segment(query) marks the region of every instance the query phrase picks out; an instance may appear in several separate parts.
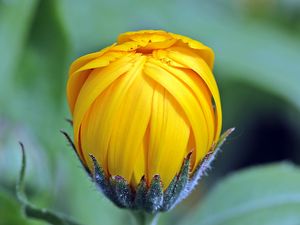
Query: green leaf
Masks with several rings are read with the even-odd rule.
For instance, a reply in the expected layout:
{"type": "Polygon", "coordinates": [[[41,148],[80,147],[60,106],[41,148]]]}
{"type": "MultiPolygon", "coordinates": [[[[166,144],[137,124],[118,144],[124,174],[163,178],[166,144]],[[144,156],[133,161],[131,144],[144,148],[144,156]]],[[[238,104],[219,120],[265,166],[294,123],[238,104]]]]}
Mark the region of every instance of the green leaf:
{"type": "Polygon", "coordinates": [[[6,1],[2,0],[0,3],[0,50],[0,77],[2,82],[10,79],[10,77],[18,64],[23,47],[24,49],[25,42],[28,32],[30,26],[32,21],[32,16],[35,10],[38,0],[12,0],[6,1]]]}
{"type": "Polygon", "coordinates": [[[191,0],[175,2],[170,0],[145,2],[136,0],[124,1],[101,1],[91,0],[88,5],[84,1],[68,0],[63,0],[59,2],[61,17],[75,49],[74,58],[85,53],[97,50],[115,41],[118,34],[125,31],[149,28],[154,29],[162,29],[186,35],[201,41],[213,48],[216,56],[216,75],[218,80],[243,81],[268,91],[276,95],[284,97],[287,101],[295,105],[300,109],[299,95],[300,71],[300,46],[299,37],[279,27],[273,26],[266,22],[258,21],[249,21],[230,8],[228,3],[223,2],[191,0]]]}
{"type": "Polygon", "coordinates": [[[172,29],[177,32],[184,33],[207,44],[214,49],[216,58],[215,67],[216,65],[216,76],[218,80],[231,81],[242,81],[267,91],[275,95],[280,96],[300,109],[300,102],[298,97],[300,94],[300,89],[298,83],[300,83],[300,68],[299,64],[300,60],[300,46],[299,37],[280,28],[261,21],[248,21],[244,18],[237,16],[238,12],[229,10],[221,4],[216,4],[212,1],[204,3],[197,2],[193,0],[194,8],[184,2],[175,5],[176,9],[170,10],[170,14],[167,14],[170,20],[176,21],[176,24],[172,24],[166,29],[172,29]],[[182,13],[181,20],[175,20],[179,16],[177,12],[187,12],[188,14],[182,13]]]}
{"type": "Polygon", "coordinates": [[[299,224],[300,218],[300,168],[288,163],[280,163],[256,167],[236,173],[226,178],[213,189],[202,202],[198,211],[186,217],[185,225],[241,225],[239,224],[248,225],[256,224],[265,225],[294,225],[299,224]]]}
{"type": "Polygon", "coordinates": [[[15,199],[12,195],[8,193],[0,187],[0,216],[1,220],[0,221],[0,225],[6,225],[10,224],[17,225],[25,225],[29,224],[21,214],[20,211],[20,207],[15,199]]]}
{"type": "MultiPolygon", "coordinates": [[[[7,74],[7,82],[5,79],[3,87],[8,91],[0,90],[0,94],[3,93],[0,97],[0,104],[5,117],[10,120],[22,123],[31,127],[36,138],[44,145],[52,149],[49,153],[51,157],[57,148],[57,143],[62,140],[58,132],[64,122],[64,117],[68,114],[63,111],[66,107],[65,98],[65,81],[67,77],[69,48],[68,39],[66,35],[57,12],[57,0],[55,1],[38,1],[35,6],[36,10],[31,12],[31,20],[27,27],[26,36],[22,50],[19,54],[20,60],[14,59],[14,69],[13,74],[7,74]]],[[[12,14],[15,18],[18,13],[16,12],[12,14]]],[[[6,57],[0,55],[1,59],[6,57]]],[[[19,34],[10,34],[14,36],[19,34]]],[[[18,0],[10,0],[13,2],[18,0]]]]}

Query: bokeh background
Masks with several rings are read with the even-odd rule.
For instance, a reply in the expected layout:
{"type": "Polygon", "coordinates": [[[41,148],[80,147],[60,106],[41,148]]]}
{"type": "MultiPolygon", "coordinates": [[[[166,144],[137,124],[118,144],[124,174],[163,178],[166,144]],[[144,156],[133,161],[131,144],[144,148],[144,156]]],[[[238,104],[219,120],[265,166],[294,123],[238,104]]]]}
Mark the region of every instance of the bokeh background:
{"type": "Polygon", "coordinates": [[[224,128],[237,127],[236,131],[228,140],[209,174],[192,195],[173,211],[161,217],[160,224],[174,224],[187,223],[190,213],[196,212],[201,205],[202,200],[212,188],[224,178],[237,171],[258,165],[288,160],[297,165],[300,161],[300,0],[294,0],[157,0],[146,1],[138,0],[106,0],[0,0],[0,225],[41,225],[46,223],[34,220],[25,219],[16,200],[14,189],[21,161],[18,140],[25,144],[28,160],[26,183],[26,192],[30,201],[39,206],[49,208],[70,215],[85,225],[109,225],[129,223],[128,213],[115,207],[99,193],[85,174],[76,157],[58,130],[63,129],[71,133],[71,126],[64,120],[70,117],[66,101],[65,90],[68,68],[72,60],[84,54],[98,50],[114,42],[118,34],[129,30],[150,29],[161,29],[185,35],[201,41],[214,49],[216,56],[214,72],[220,89],[223,107],[224,128]]]}

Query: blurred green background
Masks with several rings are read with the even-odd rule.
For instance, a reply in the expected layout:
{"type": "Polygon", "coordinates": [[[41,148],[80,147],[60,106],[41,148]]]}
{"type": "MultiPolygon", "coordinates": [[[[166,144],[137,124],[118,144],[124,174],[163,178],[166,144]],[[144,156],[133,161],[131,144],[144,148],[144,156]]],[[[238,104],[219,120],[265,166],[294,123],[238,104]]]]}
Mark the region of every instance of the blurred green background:
{"type": "Polygon", "coordinates": [[[214,72],[219,85],[223,105],[224,129],[235,126],[237,130],[228,140],[209,174],[187,200],[170,213],[161,217],[160,224],[201,224],[206,225],[229,224],[283,224],[300,225],[300,170],[290,163],[278,163],[286,160],[298,165],[300,161],[300,0],[214,0],[153,0],[149,1],[135,0],[113,0],[109,1],[89,0],[0,0],[0,225],[41,225],[46,223],[24,218],[15,196],[14,189],[20,165],[21,157],[17,141],[21,141],[25,144],[28,160],[26,183],[26,191],[30,200],[36,205],[56,210],[72,216],[85,225],[108,225],[129,223],[128,211],[118,209],[100,194],[85,174],[75,155],[67,145],[65,140],[59,132],[62,128],[71,134],[71,128],[65,119],[70,117],[66,101],[65,90],[68,68],[72,60],[84,54],[98,50],[114,42],[118,34],[129,30],[150,29],[161,29],[189,36],[203,42],[214,49],[216,56],[215,68],[214,72]],[[258,201],[247,205],[247,201],[265,197],[267,193],[271,193],[265,202],[258,201]],[[237,172],[252,167],[249,171],[237,172]],[[255,214],[258,205],[262,208],[255,214]],[[265,163],[273,163],[264,167],[265,163]]]}

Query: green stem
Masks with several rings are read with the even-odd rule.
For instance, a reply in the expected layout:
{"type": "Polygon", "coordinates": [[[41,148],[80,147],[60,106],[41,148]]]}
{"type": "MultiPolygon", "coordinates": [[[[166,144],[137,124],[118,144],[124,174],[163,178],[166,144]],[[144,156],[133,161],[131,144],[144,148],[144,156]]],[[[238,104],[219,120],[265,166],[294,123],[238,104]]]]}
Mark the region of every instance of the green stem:
{"type": "Polygon", "coordinates": [[[137,225],[157,225],[158,219],[158,214],[152,214],[141,211],[131,211],[131,213],[134,217],[137,225]]]}
{"type": "Polygon", "coordinates": [[[23,145],[20,141],[20,143],[22,154],[22,165],[18,181],[16,187],[16,191],[17,197],[19,201],[22,205],[24,209],[25,214],[29,217],[32,218],[42,220],[54,225],[80,225],[80,224],[73,220],[62,214],[45,209],[39,208],[33,205],[28,201],[26,196],[24,192],[24,183],[26,164],[26,159],[25,150],[23,145]]]}

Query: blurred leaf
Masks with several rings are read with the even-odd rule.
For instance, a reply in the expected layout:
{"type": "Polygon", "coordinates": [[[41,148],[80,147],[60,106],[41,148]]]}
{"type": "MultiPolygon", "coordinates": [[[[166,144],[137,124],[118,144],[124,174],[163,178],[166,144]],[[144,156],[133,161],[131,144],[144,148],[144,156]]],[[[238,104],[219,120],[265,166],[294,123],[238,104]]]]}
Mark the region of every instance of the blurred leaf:
{"type": "Polygon", "coordinates": [[[220,33],[215,38],[211,37],[212,40],[219,39],[222,35],[222,40],[216,40],[218,47],[216,52],[217,58],[217,67],[219,72],[227,75],[227,77],[221,77],[221,79],[228,79],[239,80],[256,86],[274,94],[285,98],[289,102],[296,106],[300,111],[300,102],[298,97],[300,94],[300,89],[298,85],[300,81],[300,67],[298,62],[300,62],[300,43],[297,38],[290,36],[278,29],[266,25],[268,24],[249,24],[237,23],[232,21],[228,21],[228,28],[219,28],[220,33]]]}
{"type": "Polygon", "coordinates": [[[6,109],[6,116],[11,119],[16,121],[20,121],[34,129],[34,134],[41,143],[51,149],[50,154],[57,149],[59,141],[63,141],[59,133],[59,129],[65,124],[64,120],[65,90],[64,92],[65,81],[67,77],[67,60],[69,52],[68,40],[66,36],[58,15],[56,7],[57,1],[40,1],[37,8],[33,21],[29,30],[28,38],[23,52],[21,56],[22,60],[18,65],[18,69],[15,71],[10,88],[13,91],[9,97],[6,92],[6,100],[3,104],[6,109]],[[7,101],[7,97],[15,99],[13,101],[7,101]]]}
{"type": "Polygon", "coordinates": [[[248,225],[256,224],[265,225],[294,225],[299,224],[300,218],[300,169],[293,165],[287,163],[273,164],[272,165],[256,167],[233,174],[217,185],[207,196],[203,201],[198,211],[186,217],[185,225],[241,225],[239,224],[248,225]]]}
{"type": "Polygon", "coordinates": [[[59,6],[59,10],[64,24],[73,44],[76,56],[91,51],[95,51],[115,41],[118,34],[129,30],[148,29],[162,29],[187,35],[204,42],[215,50],[216,58],[217,78],[228,80],[239,80],[250,83],[260,88],[266,89],[276,95],[282,96],[300,109],[300,89],[298,83],[300,83],[300,47],[299,36],[287,33],[285,29],[281,29],[266,22],[254,21],[249,20],[230,8],[224,1],[207,1],[191,0],[174,2],[170,0],[164,1],[151,1],[151,4],[141,1],[132,0],[128,1],[102,1],[90,0],[88,4],[77,0],[75,5],[73,0],[61,0],[59,6]]]}
{"type": "Polygon", "coordinates": [[[28,224],[24,218],[21,214],[21,210],[19,205],[13,197],[0,188],[0,225],[26,225],[28,224]]]}
{"type": "Polygon", "coordinates": [[[0,55],[1,60],[0,63],[0,72],[1,76],[5,76],[9,77],[13,71],[16,66],[16,61],[18,60],[25,42],[35,9],[38,1],[36,0],[1,0],[0,3],[0,50],[1,48],[0,55]]]}
{"type": "Polygon", "coordinates": [[[68,54],[69,47],[67,38],[63,27],[62,27],[60,19],[57,13],[56,4],[57,1],[40,1],[37,7],[37,11],[34,17],[27,44],[19,70],[16,75],[18,85],[23,85],[23,88],[30,90],[30,94],[36,89],[40,94],[47,96],[50,104],[56,104],[63,99],[65,82],[67,75],[67,68],[66,61],[68,54]]]}
{"type": "Polygon", "coordinates": [[[38,0],[2,0],[0,3],[0,59],[0,80],[6,85],[1,85],[0,92],[0,103],[7,101],[7,96],[9,96],[11,89],[9,89],[12,76],[16,69],[19,63],[20,57],[22,53],[31,23],[35,10],[38,0]]]}
{"type": "MultiPolygon", "coordinates": [[[[65,101],[65,94],[64,87],[67,76],[67,60],[69,52],[69,44],[59,17],[57,13],[57,1],[11,0],[0,1],[0,60],[0,75],[1,81],[0,96],[0,116],[11,123],[19,123],[29,127],[30,131],[43,145],[50,149],[50,157],[57,148],[58,151],[58,143],[64,143],[59,133],[59,129],[65,124],[64,119],[65,101]]],[[[15,139],[20,139],[16,135],[15,139]]]]}
{"type": "Polygon", "coordinates": [[[236,12],[228,9],[223,4],[210,1],[210,3],[203,1],[197,3],[193,0],[189,0],[194,5],[182,3],[176,5],[171,14],[173,16],[168,15],[170,20],[177,21],[171,25],[177,32],[184,33],[204,42],[214,49],[216,57],[216,75],[217,79],[229,81],[242,81],[268,91],[275,95],[281,96],[294,105],[300,110],[300,101],[298,97],[300,94],[300,89],[298,83],[300,83],[300,68],[299,64],[300,60],[300,48],[299,35],[298,37],[266,22],[258,22],[247,20],[236,12]],[[174,13],[182,11],[182,19],[178,20],[179,15],[174,13]]]}
{"type": "Polygon", "coordinates": [[[28,218],[32,218],[41,220],[49,223],[55,225],[80,225],[72,219],[58,212],[56,212],[43,208],[38,208],[28,201],[27,197],[24,191],[24,186],[26,166],[26,156],[25,149],[23,143],[20,142],[21,151],[22,155],[22,161],[21,168],[18,181],[16,185],[16,192],[17,198],[22,206],[23,206],[25,214],[28,218]]]}

